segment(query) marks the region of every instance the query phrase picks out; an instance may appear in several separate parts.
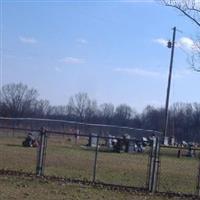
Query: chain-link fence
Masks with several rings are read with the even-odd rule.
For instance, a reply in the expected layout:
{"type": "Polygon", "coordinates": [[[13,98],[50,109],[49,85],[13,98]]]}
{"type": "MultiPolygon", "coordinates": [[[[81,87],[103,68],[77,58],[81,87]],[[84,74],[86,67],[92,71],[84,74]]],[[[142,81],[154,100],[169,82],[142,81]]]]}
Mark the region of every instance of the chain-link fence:
{"type": "Polygon", "coordinates": [[[48,133],[47,146],[46,155],[45,170],[45,174],[50,175],[54,175],[59,176],[76,179],[90,180],[92,176],[92,168],[94,157],[94,151],[87,148],[88,141],[88,137],[78,136],[72,134],[74,133],[70,133],[73,135],[57,135],[53,133],[49,134],[48,133]]]}
{"type": "Polygon", "coordinates": [[[28,148],[25,150],[22,143],[23,143],[24,139],[27,135],[27,131],[26,130],[6,129],[1,129],[0,132],[0,169],[18,170],[19,171],[30,172],[34,173],[36,165],[35,166],[37,155],[36,157],[37,152],[37,148],[28,148]]]}
{"type": "Polygon", "coordinates": [[[149,130],[136,129],[128,127],[111,126],[96,124],[89,124],[56,120],[19,119],[10,119],[0,118],[1,135],[2,139],[0,144],[2,149],[9,155],[3,157],[2,168],[27,171],[33,172],[37,168],[37,173],[42,174],[56,176],[100,182],[111,184],[146,188],[147,181],[148,177],[149,155],[151,147],[151,137],[161,133],[149,130]],[[37,137],[39,141],[35,144],[29,144],[33,137],[37,137]],[[43,139],[41,136],[43,132],[38,128],[45,127],[45,136],[43,139]],[[34,146],[39,148],[26,148],[22,146],[34,146]],[[17,162],[18,158],[23,158],[23,161],[17,162]],[[14,147],[16,148],[12,150],[12,143],[14,147]],[[39,158],[41,155],[43,158],[39,158]]]}
{"type": "Polygon", "coordinates": [[[160,133],[155,131],[138,129],[127,127],[112,126],[96,124],[90,124],[53,120],[17,119],[13,120],[7,119],[0,119],[0,160],[0,169],[16,170],[35,173],[41,175],[55,176],[98,183],[103,183],[126,186],[142,188],[146,189],[152,192],[160,191],[161,192],[174,193],[199,194],[200,182],[199,169],[199,153],[200,149],[189,146],[185,147],[168,147],[160,145],[160,133]],[[40,127],[46,127],[41,129],[40,127]]]}
{"type": "Polygon", "coordinates": [[[175,146],[171,147],[161,146],[160,155],[161,167],[160,165],[159,184],[159,191],[169,192],[182,193],[193,194],[198,193],[197,187],[198,185],[198,173],[199,159],[198,154],[199,156],[200,149],[196,148],[193,148],[189,146],[187,147],[179,147],[175,146]]]}

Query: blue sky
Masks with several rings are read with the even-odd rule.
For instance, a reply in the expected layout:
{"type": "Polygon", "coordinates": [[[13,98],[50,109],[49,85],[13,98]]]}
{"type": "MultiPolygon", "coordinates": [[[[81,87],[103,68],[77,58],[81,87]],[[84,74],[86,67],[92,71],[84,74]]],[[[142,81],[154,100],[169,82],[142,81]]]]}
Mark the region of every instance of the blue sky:
{"type": "Polygon", "coordinates": [[[166,88],[170,54],[170,49],[165,47],[166,41],[172,37],[172,27],[176,26],[182,32],[177,32],[177,46],[175,50],[174,69],[170,102],[199,102],[200,95],[197,89],[200,82],[200,74],[191,70],[187,60],[188,56],[194,49],[192,40],[198,32],[197,27],[177,11],[166,7],[155,1],[111,1],[37,1],[17,1],[1,0],[2,10],[2,42],[1,46],[2,62],[2,83],[21,82],[38,89],[41,98],[49,99],[52,105],[66,104],[70,96],[78,92],[87,92],[91,98],[96,99],[99,103],[110,102],[116,105],[126,102],[140,112],[147,104],[160,106],[165,104],[166,88]]]}

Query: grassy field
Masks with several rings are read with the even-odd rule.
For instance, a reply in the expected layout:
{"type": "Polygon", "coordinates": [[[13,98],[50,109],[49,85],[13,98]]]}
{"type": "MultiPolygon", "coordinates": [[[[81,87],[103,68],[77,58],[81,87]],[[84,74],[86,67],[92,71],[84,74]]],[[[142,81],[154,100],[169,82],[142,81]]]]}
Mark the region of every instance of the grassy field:
{"type": "MultiPolygon", "coordinates": [[[[81,140],[81,144],[75,145],[73,140],[65,137],[49,137],[48,142],[45,170],[45,175],[54,175],[82,179],[92,180],[92,175],[94,156],[94,151],[85,149],[84,146],[87,142],[86,140],[81,140]]],[[[148,158],[148,153],[140,154],[142,153],[134,153],[130,154],[124,153],[117,154],[119,153],[98,152],[97,173],[96,177],[97,181],[140,187],[145,187],[147,174],[148,158]]],[[[195,192],[198,163],[198,159],[183,157],[179,159],[176,156],[176,150],[169,150],[161,149],[161,164],[159,184],[159,191],[165,191],[191,193],[195,192]]],[[[3,168],[26,171],[31,172],[35,172],[36,162],[36,148],[25,148],[21,146],[23,138],[15,137],[0,137],[0,169],[3,168]]]]}
{"type": "Polygon", "coordinates": [[[23,178],[4,176],[0,176],[0,200],[19,200],[23,199],[30,200],[71,200],[103,200],[107,199],[112,200],[170,200],[168,199],[175,200],[180,200],[184,198],[180,197],[166,197],[159,195],[150,195],[142,193],[128,192],[124,192],[107,190],[104,188],[96,188],[87,186],[79,185],[67,184],[63,184],[56,182],[50,182],[36,179],[28,178],[23,177],[23,178]]]}
{"type": "Polygon", "coordinates": [[[170,149],[161,149],[161,158],[160,156],[161,164],[160,171],[159,190],[162,191],[170,191],[190,193],[194,193],[196,189],[197,181],[198,170],[199,162],[198,158],[193,158],[187,157],[177,158],[176,156],[177,150],[170,149]]]}
{"type": "Polygon", "coordinates": [[[179,200],[183,199],[179,197],[170,198],[161,196],[154,196],[141,193],[133,193],[114,191],[107,190],[103,188],[99,189],[87,186],[79,185],[66,184],[62,184],[55,182],[50,182],[28,178],[21,178],[4,176],[0,176],[0,200],[20,200],[24,199],[29,200],[103,200],[107,199],[112,200],[169,200],[167,199],[175,200],[179,200]]]}

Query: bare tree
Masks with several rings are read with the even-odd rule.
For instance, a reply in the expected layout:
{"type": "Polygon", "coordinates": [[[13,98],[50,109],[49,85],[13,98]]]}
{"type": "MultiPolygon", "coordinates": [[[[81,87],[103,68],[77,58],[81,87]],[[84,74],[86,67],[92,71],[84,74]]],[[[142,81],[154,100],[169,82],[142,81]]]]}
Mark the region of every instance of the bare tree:
{"type": "Polygon", "coordinates": [[[176,9],[177,9],[191,20],[198,26],[200,27],[200,4],[199,0],[160,0],[167,6],[172,7],[176,9]]]}
{"type": "Polygon", "coordinates": [[[152,106],[148,105],[143,111],[142,116],[142,120],[143,128],[148,129],[150,129],[162,131],[164,120],[164,109],[162,108],[156,108],[152,106]]]}
{"type": "Polygon", "coordinates": [[[85,112],[85,119],[89,122],[94,122],[96,117],[97,117],[98,113],[98,108],[97,101],[95,100],[91,100],[89,99],[87,106],[87,108],[85,112]]]}
{"type": "Polygon", "coordinates": [[[115,112],[115,116],[116,122],[122,125],[127,125],[128,121],[133,117],[133,113],[134,113],[131,107],[125,104],[120,104],[122,105],[117,106],[115,112]]]}
{"type": "Polygon", "coordinates": [[[104,123],[109,124],[111,121],[114,115],[114,109],[115,109],[113,104],[109,103],[105,103],[101,105],[100,106],[100,114],[102,118],[104,123]]]}
{"type": "Polygon", "coordinates": [[[33,89],[29,89],[28,86],[21,83],[16,84],[14,83],[10,84],[8,84],[3,86],[1,92],[0,90],[1,100],[1,114],[5,116],[16,117],[21,117],[28,116],[32,115],[33,108],[34,108],[37,102],[38,93],[37,90],[33,89]]]}
{"type": "Polygon", "coordinates": [[[70,97],[68,105],[68,109],[70,109],[74,116],[78,118],[78,120],[83,121],[86,117],[86,113],[88,109],[90,102],[90,100],[87,94],[88,93],[79,93],[77,94],[72,97],[70,97]]]}
{"type": "MultiPolygon", "coordinates": [[[[195,24],[200,28],[200,1],[198,0],[161,0],[162,3],[167,6],[170,7],[174,8],[178,10],[185,16],[188,18],[195,24]]],[[[200,67],[195,65],[198,63],[198,62],[200,58],[200,44],[199,39],[198,37],[194,43],[194,47],[193,48],[194,50],[190,60],[190,63],[193,69],[199,72],[200,72],[200,67]]]]}
{"type": "Polygon", "coordinates": [[[34,115],[38,117],[43,117],[47,116],[50,112],[50,104],[48,100],[40,100],[36,102],[34,111],[34,115]]]}

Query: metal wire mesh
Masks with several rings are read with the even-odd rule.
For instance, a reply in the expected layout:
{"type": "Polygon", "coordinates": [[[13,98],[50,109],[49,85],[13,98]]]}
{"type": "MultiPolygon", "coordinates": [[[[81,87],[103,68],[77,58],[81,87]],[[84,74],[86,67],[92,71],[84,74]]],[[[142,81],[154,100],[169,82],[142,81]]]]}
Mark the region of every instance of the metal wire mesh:
{"type": "Polygon", "coordinates": [[[48,137],[47,151],[46,156],[45,169],[45,173],[46,175],[50,175],[61,176],[74,179],[79,179],[92,180],[92,166],[94,157],[94,153],[93,151],[89,151],[84,147],[86,147],[88,142],[87,137],[79,137],[79,139],[75,139],[75,136],[62,135],[58,135],[50,134],[48,137]]]}
{"type": "Polygon", "coordinates": [[[2,169],[17,170],[27,172],[35,172],[37,148],[27,148],[23,147],[22,143],[25,139],[28,132],[24,131],[16,130],[12,129],[12,130],[5,129],[1,129],[0,132],[0,168],[2,169]]]}
{"type": "MultiPolygon", "coordinates": [[[[111,126],[107,125],[71,122],[58,120],[22,119],[14,119],[0,118],[0,124],[1,130],[6,128],[12,131],[17,129],[17,138],[19,135],[19,130],[25,130],[34,131],[39,130],[41,126],[46,128],[47,138],[47,144],[44,175],[60,176],[69,178],[101,182],[120,185],[139,187],[146,187],[148,166],[148,160],[150,148],[147,143],[144,149],[143,139],[149,137],[158,135],[161,133],[155,131],[139,129],[128,127],[111,126]]],[[[28,159],[27,164],[22,162],[21,166],[14,169],[16,170],[24,168],[29,168],[33,171],[36,167],[36,153],[35,149],[29,148],[26,149],[21,147],[22,139],[23,138],[17,140],[18,145],[16,151],[19,154],[26,154],[24,160],[28,159]],[[24,149],[21,151],[18,149],[24,149]]],[[[17,162],[14,158],[12,162],[17,162]]]]}
{"type": "Polygon", "coordinates": [[[198,169],[199,162],[198,155],[200,150],[196,149],[194,154],[190,156],[189,150],[190,152],[189,148],[168,147],[161,147],[160,158],[161,162],[159,180],[159,191],[170,192],[193,194],[197,193],[196,192],[197,181],[198,169]]]}

